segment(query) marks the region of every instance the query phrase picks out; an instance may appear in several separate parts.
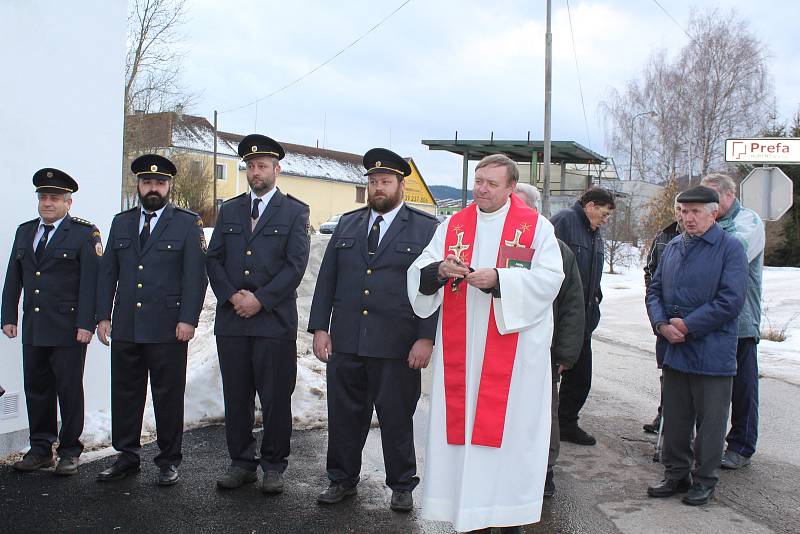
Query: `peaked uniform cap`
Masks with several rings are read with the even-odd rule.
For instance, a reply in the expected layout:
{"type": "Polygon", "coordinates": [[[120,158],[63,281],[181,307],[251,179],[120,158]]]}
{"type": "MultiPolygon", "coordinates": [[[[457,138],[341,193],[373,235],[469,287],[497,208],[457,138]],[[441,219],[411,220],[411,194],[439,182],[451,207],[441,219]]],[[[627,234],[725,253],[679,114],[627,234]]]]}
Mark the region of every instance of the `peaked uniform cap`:
{"type": "Polygon", "coordinates": [[[285,152],[282,146],[276,141],[266,136],[258,134],[250,134],[243,138],[240,142],[237,150],[239,155],[246,161],[254,157],[263,156],[274,157],[280,160],[285,156],[285,152]]]}
{"type": "Polygon", "coordinates": [[[176,166],[168,159],[162,156],[155,154],[148,154],[137,157],[131,164],[131,171],[140,179],[152,179],[165,180],[172,179],[177,173],[176,166]]]}
{"type": "Polygon", "coordinates": [[[366,152],[363,158],[363,165],[366,170],[365,176],[376,173],[393,173],[399,176],[404,177],[411,174],[411,168],[407,161],[397,154],[387,149],[381,148],[374,148],[366,152]]]}
{"type": "Polygon", "coordinates": [[[65,172],[54,168],[43,168],[35,173],[32,180],[37,192],[59,194],[72,193],[78,190],[78,185],[76,181],[65,172]]]}

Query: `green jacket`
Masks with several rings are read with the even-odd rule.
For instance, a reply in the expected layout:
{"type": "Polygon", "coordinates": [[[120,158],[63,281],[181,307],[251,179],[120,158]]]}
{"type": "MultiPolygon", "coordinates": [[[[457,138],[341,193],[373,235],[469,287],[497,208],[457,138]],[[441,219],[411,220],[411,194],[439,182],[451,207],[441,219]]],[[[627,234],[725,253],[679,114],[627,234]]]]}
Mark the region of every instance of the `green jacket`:
{"type": "MultiPolygon", "coordinates": [[[[551,361],[554,366],[563,365],[570,367],[576,362],[581,351],[584,337],[584,325],[585,319],[583,289],[581,278],[575,256],[569,247],[559,239],[558,242],[561,252],[565,276],[558,294],[553,304],[554,329],[551,345],[551,361]]],[[[552,380],[557,381],[559,377],[555,372],[552,380]]]]}

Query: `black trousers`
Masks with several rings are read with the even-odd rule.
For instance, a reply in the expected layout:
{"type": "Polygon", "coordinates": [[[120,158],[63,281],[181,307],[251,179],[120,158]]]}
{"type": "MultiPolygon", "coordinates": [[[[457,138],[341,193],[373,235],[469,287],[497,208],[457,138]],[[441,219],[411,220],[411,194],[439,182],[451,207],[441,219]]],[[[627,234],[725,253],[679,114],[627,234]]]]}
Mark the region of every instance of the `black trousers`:
{"type": "Polygon", "coordinates": [[[380,425],[387,486],[394,490],[412,491],[419,482],[416,472],[416,461],[413,434],[413,417],[421,391],[421,374],[419,370],[409,368],[406,359],[387,359],[363,357],[354,354],[334,353],[327,365],[328,427],[327,475],[331,482],[355,487],[359,480],[362,452],[370,426],[374,406],[380,425]]]}
{"type": "Polygon", "coordinates": [[[733,377],[708,376],[688,374],[666,368],[663,373],[664,377],[663,410],[664,426],[663,430],[664,440],[662,456],[662,463],[665,469],[665,478],[680,480],[692,473],[694,481],[713,487],[718,481],[729,411],[733,377]],[[692,444],[692,433],[696,427],[697,433],[692,444]]]}
{"type": "Polygon", "coordinates": [[[184,407],[188,342],[146,344],[117,341],[112,340],[111,353],[112,446],[122,453],[119,461],[138,465],[140,461],[141,444],[140,439],[149,373],[157,434],[157,442],[160,452],[154,459],[157,466],[179,465],[182,458],[181,450],[183,433],[184,407]]]}
{"type": "Polygon", "coordinates": [[[577,425],[580,411],[585,403],[591,387],[592,369],[591,333],[584,336],[581,352],[578,359],[572,368],[562,373],[559,391],[559,403],[558,414],[560,427],[566,427],[577,425]]]}
{"type": "Polygon", "coordinates": [[[288,464],[292,426],[291,397],[295,387],[297,367],[296,341],[261,337],[233,336],[216,336],[224,396],[226,440],[233,465],[254,471],[260,463],[264,472],[271,471],[284,472],[288,464]],[[263,420],[263,433],[259,458],[256,454],[256,441],[253,431],[255,419],[255,393],[260,398],[263,420]]]}
{"type": "Polygon", "coordinates": [[[83,450],[83,445],[79,440],[84,424],[84,404],[83,377],[86,349],[84,344],[65,347],[39,347],[23,344],[23,363],[24,385],[30,433],[30,453],[42,456],[51,456],[53,444],[58,436],[59,445],[56,453],[62,457],[79,457],[83,450]],[[60,409],[62,425],[59,432],[57,424],[57,404],[60,409]]]}

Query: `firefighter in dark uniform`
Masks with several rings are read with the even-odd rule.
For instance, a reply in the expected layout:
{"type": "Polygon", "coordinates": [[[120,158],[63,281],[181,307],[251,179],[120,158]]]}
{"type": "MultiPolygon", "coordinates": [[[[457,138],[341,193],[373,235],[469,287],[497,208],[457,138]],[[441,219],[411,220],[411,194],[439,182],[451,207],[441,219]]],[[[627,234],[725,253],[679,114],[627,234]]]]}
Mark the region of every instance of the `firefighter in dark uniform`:
{"type": "Polygon", "coordinates": [[[2,298],[2,331],[8,338],[16,337],[20,293],[24,287],[22,334],[24,384],[30,433],[30,451],[14,465],[15,470],[30,471],[54,465],[52,446],[58,434],[58,464],[54,472],[59,475],[75,475],[83,446],[79,438],[83,430],[84,414],[83,373],[87,345],[93,336],[95,325],[96,280],[102,249],[100,233],[92,223],[69,215],[72,193],[78,190],[78,183],[64,172],[50,167],[34,173],[33,181],[38,197],[39,218],[21,224],[17,230],[6,275],[2,298]],[[57,431],[57,402],[60,408],[62,425],[57,431]]]}
{"type": "Polygon", "coordinates": [[[296,341],[298,324],[296,292],[306,268],[309,255],[309,238],[307,232],[309,209],[306,204],[280,191],[275,184],[284,150],[277,142],[263,135],[253,134],[245,137],[238,146],[238,152],[246,164],[247,178],[251,191],[228,200],[221,207],[209,246],[206,265],[211,286],[217,298],[215,329],[224,396],[226,437],[231,463],[226,473],[216,481],[219,488],[232,489],[257,480],[257,468],[260,464],[264,473],[261,491],[267,494],[280,494],[284,489],[283,474],[288,464],[292,423],[291,400],[296,378],[296,341]],[[263,417],[263,433],[259,456],[253,431],[254,419],[254,400],[256,392],[260,399],[263,417]]]}
{"type": "Polygon", "coordinates": [[[328,425],[327,473],[331,486],[317,498],[321,504],[334,504],[355,493],[360,471],[362,450],[369,430],[374,406],[380,423],[387,484],[392,490],[391,509],[408,512],[413,506],[412,492],[418,483],[412,421],[421,389],[421,369],[429,364],[439,314],[421,320],[413,312],[406,293],[406,271],[433,237],[437,223],[435,217],[403,204],[405,177],[411,173],[410,165],[402,158],[389,150],[377,148],[367,152],[362,160],[368,176],[368,206],[342,215],[328,245],[317,278],[308,328],[314,335],[314,354],[327,365],[328,425]]]}
{"type": "Polygon", "coordinates": [[[99,474],[97,479],[102,482],[118,480],[140,471],[140,438],[149,372],[160,453],[153,459],[159,468],[158,486],[174,485],[179,480],[178,467],[182,458],[181,453],[188,342],[194,335],[204,300],[207,281],[204,266],[205,241],[200,217],[194,212],[175,206],[168,201],[173,177],[177,174],[174,164],[162,156],[150,154],[137,157],[130,166],[136,176],[140,205],[116,215],[112,224],[98,279],[98,337],[105,344],[111,339],[112,446],[121,453],[113,465],[99,474]]]}

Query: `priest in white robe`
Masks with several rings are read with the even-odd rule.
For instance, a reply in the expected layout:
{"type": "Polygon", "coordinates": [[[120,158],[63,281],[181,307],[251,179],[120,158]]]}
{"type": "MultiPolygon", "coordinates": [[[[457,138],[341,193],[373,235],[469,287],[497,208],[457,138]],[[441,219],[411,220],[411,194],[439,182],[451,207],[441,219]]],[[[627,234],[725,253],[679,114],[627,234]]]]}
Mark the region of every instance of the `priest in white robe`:
{"type": "Polygon", "coordinates": [[[475,169],[474,203],[440,225],[430,244],[408,270],[408,295],[417,316],[428,317],[441,307],[433,358],[433,378],[423,494],[422,515],[426,519],[451,522],[459,533],[502,526],[504,532],[519,532],[519,526],[540,521],[549,443],[551,387],[550,347],[553,328],[552,305],[563,279],[562,261],[552,225],[512,194],[518,178],[517,164],[502,154],[485,157],[475,169]]]}

